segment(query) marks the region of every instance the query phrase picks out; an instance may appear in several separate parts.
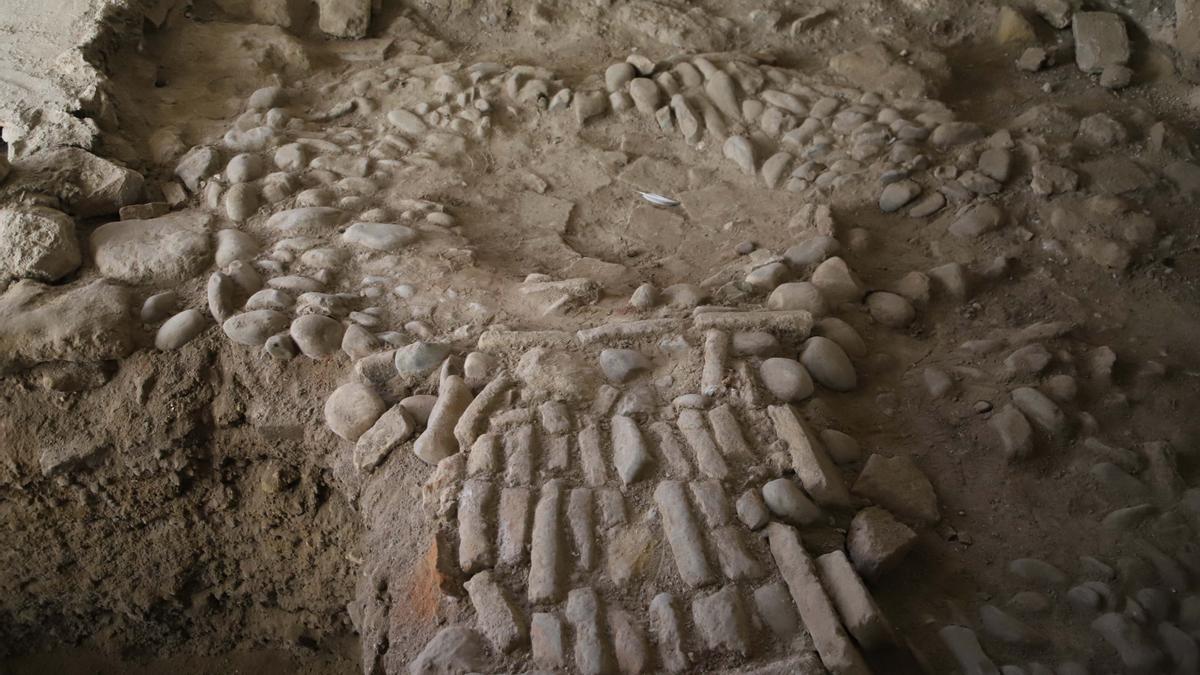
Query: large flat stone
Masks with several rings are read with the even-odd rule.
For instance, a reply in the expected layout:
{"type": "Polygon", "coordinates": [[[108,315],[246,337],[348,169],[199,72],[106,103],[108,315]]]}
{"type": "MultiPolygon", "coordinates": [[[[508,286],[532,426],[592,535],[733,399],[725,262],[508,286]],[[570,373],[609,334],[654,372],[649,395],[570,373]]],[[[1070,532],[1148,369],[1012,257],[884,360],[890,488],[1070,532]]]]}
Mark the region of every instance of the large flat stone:
{"type": "Polygon", "coordinates": [[[318,16],[318,24],[321,31],[334,37],[355,39],[365,37],[370,23],[372,4],[372,0],[317,0],[318,16]]]}
{"type": "Polygon", "coordinates": [[[91,248],[94,260],[101,274],[109,278],[132,283],[170,283],[182,281],[199,274],[208,263],[211,252],[211,241],[207,229],[211,217],[199,211],[185,211],[153,219],[121,221],[106,224],[96,229],[91,236],[91,248]]]}
{"type": "Polygon", "coordinates": [[[138,202],[142,195],[144,180],[141,174],[76,147],[64,147],[38,153],[18,164],[20,180],[11,181],[11,188],[55,195],[62,200],[66,211],[80,219],[117,213],[120,208],[138,202]]]}
{"type": "Polygon", "coordinates": [[[132,352],[134,345],[132,330],[136,322],[128,289],[101,280],[86,286],[65,290],[30,281],[14,283],[0,298],[0,341],[0,373],[10,372],[48,361],[83,362],[118,359],[132,352]]]}
{"type": "Polygon", "coordinates": [[[488,667],[487,647],[484,640],[478,632],[462,626],[451,626],[441,630],[409,665],[408,673],[412,675],[440,675],[446,673],[461,673],[483,671],[488,667]]]}
{"type": "Polygon", "coordinates": [[[81,258],[75,233],[74,221],[68,215],[50,209],[38,208],[23,210],[0,209],[0,277],[30,278],[45,281],[54,281],[74,271],[80,264],[81,258]]]}
{"type": "Polygon", "coordinates": [[[1111,65],[1122,65],[1128,62],[1131,55],[1130,42],[1122,18],[1117,14],[1109,12],[1076,12],[1073,17],[1073,33],[1076,43],[1075,54],[1078,68],[1085,73],[1096,73],[1111,65]]]}
{"type": "Polygon", "coordinates": [[[930,51],[919,51],[901,60],[887,47],[880,43],[874,42],[832,57],[829,62],[830,71],[868,90],[908,95],[927,95],[935,93],[938,88],[949,79],[949,69],[944,56],[930,51]]]}
{"type": "Polygon", "coordinates": [[[932,486],[925,475],[910,458],[901,456],[890,458],[880,454],[874,454],[868,460],[853,487],[854,492],[891,511],[918,523],[935,524],[940,518],[937,498],[932,486]]]}
{"type": "Polygon", "coordinates": [[[300,28],[311,9],[310,3],[303,0],[255,0],[248,2],[244,0],[217,0],[217,4],[221,9],[237,18],[260,24],[275,25],[285,28],[300,28]]]}

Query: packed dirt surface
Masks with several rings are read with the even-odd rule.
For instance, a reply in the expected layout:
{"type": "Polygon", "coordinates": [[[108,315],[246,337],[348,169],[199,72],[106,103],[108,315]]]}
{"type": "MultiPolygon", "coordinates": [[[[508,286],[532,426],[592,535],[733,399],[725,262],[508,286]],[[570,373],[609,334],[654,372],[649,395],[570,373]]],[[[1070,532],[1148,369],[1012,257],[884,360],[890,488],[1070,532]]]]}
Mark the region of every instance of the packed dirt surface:
{"type": "Polygon", "coordinates": [[[1200,673],[1200,414],[1200,237],[1200,1],[1138,3],[874,1],[852,3],[490,0],[79,0],[50,11],[25,0],[0,0],[0,602],[0,673],[951,673],[972,674],[1200,673]]]}

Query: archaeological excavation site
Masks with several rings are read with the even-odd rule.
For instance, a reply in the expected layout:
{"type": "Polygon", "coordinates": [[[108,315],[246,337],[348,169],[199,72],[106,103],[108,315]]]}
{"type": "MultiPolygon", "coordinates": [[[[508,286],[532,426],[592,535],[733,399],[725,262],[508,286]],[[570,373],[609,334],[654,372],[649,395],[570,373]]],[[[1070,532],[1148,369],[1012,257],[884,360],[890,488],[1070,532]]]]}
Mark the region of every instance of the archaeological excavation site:
{"type": "Polygon", "coordinates": [[[1200,672],[1200,0],[0,0],[0,673],[7,675],[442,675],[476,673],[835,675],[1194,675],[1200,672]]]}

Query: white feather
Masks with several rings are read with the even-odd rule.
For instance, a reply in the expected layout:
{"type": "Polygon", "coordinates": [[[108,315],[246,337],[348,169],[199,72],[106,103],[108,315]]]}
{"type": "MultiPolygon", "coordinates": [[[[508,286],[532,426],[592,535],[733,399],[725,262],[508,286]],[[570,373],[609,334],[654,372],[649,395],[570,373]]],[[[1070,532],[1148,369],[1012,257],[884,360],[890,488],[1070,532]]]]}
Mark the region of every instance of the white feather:
{"type": "Polygon", "coordinates": [[[679,206],[680,202],[669,197],[653,193],[639,192],[643,199],[658,206],[672,207],[679,206]]]}

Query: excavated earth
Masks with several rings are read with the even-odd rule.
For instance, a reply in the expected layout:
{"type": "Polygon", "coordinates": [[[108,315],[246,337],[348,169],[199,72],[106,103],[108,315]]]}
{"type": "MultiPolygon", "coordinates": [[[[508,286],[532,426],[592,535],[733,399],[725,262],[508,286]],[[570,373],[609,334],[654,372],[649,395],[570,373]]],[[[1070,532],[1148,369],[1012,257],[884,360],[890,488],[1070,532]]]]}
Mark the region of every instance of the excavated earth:
{"type": "Polygon", "coordinates": [[[1200,85],[1200,4],[1194,0],[1112,3],[923,0],[838,2],[618,0],[134,0],[0,1],[0,585],[0,673],[952,673],[971,674],[1200,673],[1200,380],[1200,85]]]}

